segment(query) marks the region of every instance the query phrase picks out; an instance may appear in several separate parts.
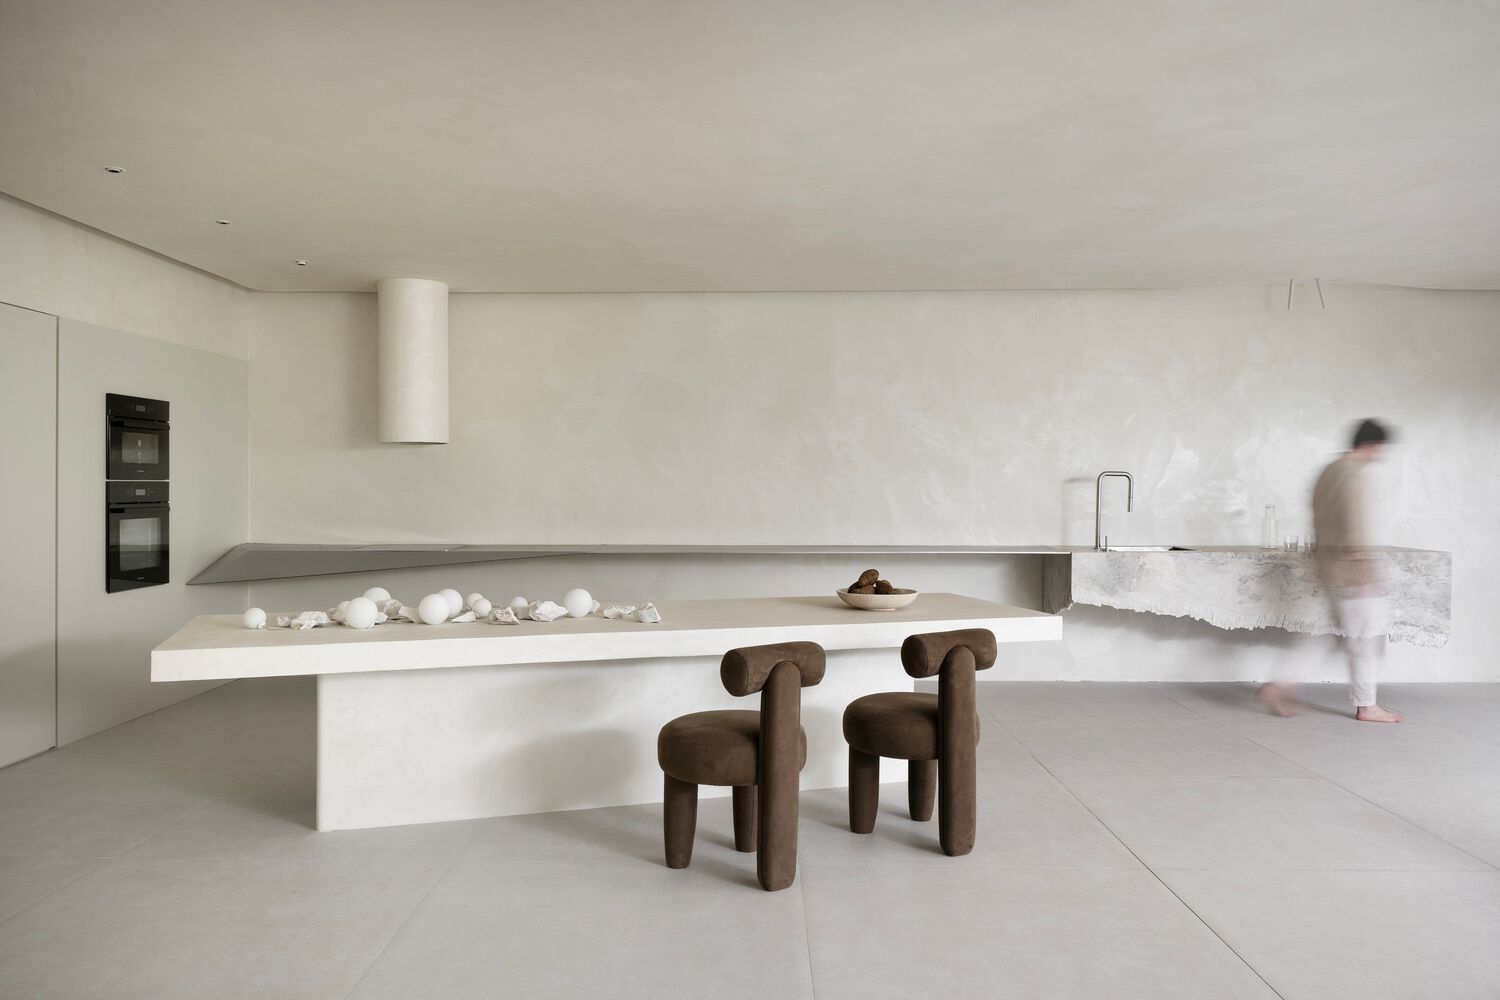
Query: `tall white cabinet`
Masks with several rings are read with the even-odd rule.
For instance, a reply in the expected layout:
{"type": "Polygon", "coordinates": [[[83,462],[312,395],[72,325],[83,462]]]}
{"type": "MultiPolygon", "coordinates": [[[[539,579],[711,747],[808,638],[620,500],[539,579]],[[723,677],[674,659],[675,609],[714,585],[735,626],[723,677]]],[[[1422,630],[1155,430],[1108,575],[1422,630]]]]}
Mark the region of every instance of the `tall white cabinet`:
{"type": "Polygon", "coordinates": [[[0,303],[0,431],[4,431],[0,465],[7,510],[0,538],[0,721],[0,766],[40,753],[56,744],[57,627],[56,598],[57,319],[53,316],[0,303]]]}

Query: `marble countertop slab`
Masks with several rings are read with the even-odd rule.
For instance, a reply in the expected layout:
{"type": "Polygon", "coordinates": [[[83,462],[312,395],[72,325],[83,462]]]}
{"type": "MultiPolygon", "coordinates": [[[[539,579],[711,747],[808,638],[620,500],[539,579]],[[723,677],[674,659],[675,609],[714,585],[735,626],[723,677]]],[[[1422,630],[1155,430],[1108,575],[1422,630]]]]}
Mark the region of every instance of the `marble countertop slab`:
{"type": "MultiPolygon", "coordinates": [[[[1247,547],[1207,547],[1166,552],[1081,551],[1048,561],[1044,571],[1044,609],[1056,613],[1077,603],[1201,620],[1224,629],[1278,628],[1305,634],[1341,634],[1310,553],[1247,547]]],[[[1388,639],[1428,647],[1443,647],[1449,638],[1451,611],[1451,553],[1430,550],[1385,548],[1374,550],[1383,565],[1389,617],[1388,639]]]]}

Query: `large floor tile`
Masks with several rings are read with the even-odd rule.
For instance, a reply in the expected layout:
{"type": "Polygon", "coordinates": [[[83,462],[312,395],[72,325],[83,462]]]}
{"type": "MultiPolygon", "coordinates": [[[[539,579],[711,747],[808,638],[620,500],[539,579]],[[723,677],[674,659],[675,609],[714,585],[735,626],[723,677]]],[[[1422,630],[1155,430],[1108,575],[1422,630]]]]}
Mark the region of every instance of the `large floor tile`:
{"type": "Polygon", "coordinates": [[[158,1000],[334,998],[343,995],[384,946],[437,877],[438,869],[311,862],[237,862],[126,859],[111,861],[0,925],[0,996],[45,1000],[52,998],[148,998],[158,1000]]]}
{"type": "Polygon", "coordinates": [[[1244,776],[1307,776],[1309,772],[1287,758],[1221,726],[1201,720],[1182,724],[1160,724],[1137,720],[1091,723],[1075,721],[1050,722],[1039,720],[1031,723],[1006,723],[1020,742],[1050,771],[1064,781],[1076,777],[1183,776],[1223,777],[1244,776]]]}
{"type": "Polygon", "coordinates": [[[1147,871],[1007,870],[972,867],[948,872],[917,868],[804,869],[801,879],[806,905],[814,984],[819,1000],[939,997],[949,1000],[1002,997],[1132,1000],[1275,998],[1264,982],[1147,871]]]}
{"type": "Polygon", "coordinates": [[[0,783],[0,856],[86,858],[105,858],[121,853],[206,801],[202,791],[164,782],[125,777],[84,766],[54,766],[42,757],[10,767],[0,783]]]}
{"type": "Polygon", "coordinates": [[[1252,728],[1262,725],[1299,726],[1342,725],[1354,723],[1346,685],[1321,684],[1298,686],[1289,706],[1294,714],[1290,719],[1282,719],[1271,714],[1267,706],[1257,696],[1262,685],[1239,683],[1170,682],[1156,685],[1162,696],[1204,718],[1235,729],[1252,728]]]}
{"type": "Polygon", "coordinates": [[[812,997],[799,888],[766,894],[746,874],[696,859],[687,870],[672,870],[659,863],[634,865],[545,863],[513,865],[457,864],[449,870],[350,995],[355,998],[560,998],[603,997],[642,1000],[812,997]]]}
{"type": "Polygon", "coordinates": [[[1063,682],[1007,682],[987,682],[978,686],[978,700],[983,710],[1004,723],[1038,721],[1106,722],[1123,718],[1151,722],[1197,722],[1194,713],[1164,696],[1162,684],[1150,683],[1063,682]]]}
{"type": "Polygon", "coordinates": [[[1163,874],[1168,884],[1287,1000],[1327,1000],[1346,997],[1362,1000],[1410,1000],[1424,997],[1445,1000],[1494,1000],[1500,993],[1500,872],[1243,872],[1171,871],[1163,874]]]}
{"type": "Polygon", "coordinates": [[[1137,868],[1140,863],[1075,797],[1033,761],[1007,772],[982,772],[978,782],[978,811],[975,847],[969,855],[952,859],[941,852],[936,811],[932,820],[921,824],[910,820],[906,783],[883,784],[880,807],[874,832],[858,836],[849,830],[847,788],[803,793],[799,833],[801,863],[806,866],[877,866],[1137,868]]]}
{"type": "Polygon", "coordinates": [[[1277,869],[1472,869],[1486,867],[1482,861],[1435,838],[1411,823],[1320,778],[1085,778],[1069,780],[1068,787],[1150,868],[1277,869]]]}
{"type": "MultiPolygon", "coordinates": [[[[641,864],[660,864],[663,858],[663,817],[660,803],[505,817],[475,821],[473,834],[457,860],[464,862],[510,864],[520,862],[575,862],[641,864]]],[[[702,798],[699,803],[697,844],[701,850],[715,850],[732,846],[732,823],[729,798],[702,798]]]]}
{"type": "Polygon", "coordinates": [[[454,859],[478,830],[474,822],[435,823],[360,830],[317,832],[316,827],[316,787],[313,773],[304,768],[263,773],[208,801],[146,838],[127,853],[134,857],[245,859],[400,860],[445,863],[454,859]]]}
{"type": "Polygon", "coordinates": [[[1389,777],[1377,774],[1347,781],[1345,786],[1353,793],[1397,815],[1495,867],[1500,868],[1500,771],[1486,778],[1445,779],[1389,777]]]}
{"type": "Polygon", "coordinates": [[[1381,701],[1412,719],[1440,725],[1467,736],[1500,746],[1500,684],[1404,684],[1381,687],[1381,701]]]}
{"type": "Polygon", "coordinates": [[[1269,726],[1244,734],[1254,742],[1316,773],[1341,783],[1375,776],[1421,780],[1484,780],[1500,772],[1500,747],[1415,718],[1399,724],[1356,723],[1334,727],[1269,726]]]}
{"type": "Polygon", "coordinates": [[[45,858],[0,858],[0,922],[61,888],[69,882],[99,866],[103,861],[88,859],[45,858]]]}

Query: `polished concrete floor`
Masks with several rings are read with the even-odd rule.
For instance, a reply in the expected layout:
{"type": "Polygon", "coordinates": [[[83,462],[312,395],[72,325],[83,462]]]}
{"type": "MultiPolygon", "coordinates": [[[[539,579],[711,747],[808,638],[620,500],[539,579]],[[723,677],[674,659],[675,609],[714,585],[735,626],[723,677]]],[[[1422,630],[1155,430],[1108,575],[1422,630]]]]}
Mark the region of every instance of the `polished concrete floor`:
{"type": "Polygon", "coordinates": [[[1345,716],[1343,688],[1312,687],[1299,717],[1279,720],[1257,712],[1250,688],[1234,685],[983,684],[979,846],[955,860],[938,853],[934,824],[912,824],[904,814],[904,785],[889,785],[874,835],[849,834],[840,790],[803,795],[800,874],[793,889],[769,895],[754,886],[754,857],[732,851],[727,800],[705,801],[693,867],[673,872],[661,864],[659,806],[644,806],[324,835],[313,832],[314,691],[302,679],[241,682],[0,772],[0,997],[9,998],[729,998],[1029,997],[1174,998],[1500,998],[1500,685],[1389,686],[1382,701],[1409,714],[1402,726],[1358,725],[1345,716]]]}

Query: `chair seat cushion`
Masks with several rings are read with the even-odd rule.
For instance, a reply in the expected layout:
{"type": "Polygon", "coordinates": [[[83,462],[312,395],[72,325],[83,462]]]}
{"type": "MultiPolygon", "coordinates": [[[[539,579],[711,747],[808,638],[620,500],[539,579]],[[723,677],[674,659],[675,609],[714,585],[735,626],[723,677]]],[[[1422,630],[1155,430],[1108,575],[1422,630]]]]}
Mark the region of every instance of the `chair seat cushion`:
{"type": "MultiPolygon", "coordinates": [[[[694,713],[673,719],[661,729],[658,740],[658,759],[663,772],[681,781],[706,785],[755,785],[757,777],[760,713],[752,710],[723,710],[694,713]]],[[[806,733],[801,729],[798,765],[799,771],[806,761],[806,733]]]]}
{"type": "MultiPolygon", "coordinates": [[[[939,758],[939,703],[937,694],[918,692],[884,692],[863,696],[850,703],[843,715],[843,735],[850,746],[867,753],[889,758],[913,760],[930,760],[939,758]]],[[[976,712],[976,735],[978,731],[978,721],[976,712]]]]}

